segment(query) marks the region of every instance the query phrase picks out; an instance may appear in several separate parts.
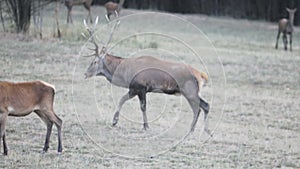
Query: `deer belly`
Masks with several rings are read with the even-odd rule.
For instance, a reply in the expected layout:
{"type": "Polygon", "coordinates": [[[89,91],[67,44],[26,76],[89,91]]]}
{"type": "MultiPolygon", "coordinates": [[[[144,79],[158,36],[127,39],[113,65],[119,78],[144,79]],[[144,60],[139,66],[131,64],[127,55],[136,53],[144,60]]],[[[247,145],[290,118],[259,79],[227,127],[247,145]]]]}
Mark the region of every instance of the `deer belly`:
{"type": "Polygon", "coordinates": [[[8,115],[11,116],[25,116],[29,114],[34,110],[30,108],[23,108],[19,109],[21,108],[16,108],[13,106],[9,106],[7,107],[8,113],[8,115]]]}
{"type": "Polygon", "coordinates": [[[173,95],[177,95],[180,94],[180,90],[176,82],[172,78],[171,80],[157,81],[151,81],[146,85],[147,91],[147,92],[162,93],[173,95]]]}
{"type": "Polygon", "coordinates": [[[176,95],[180,93],[180,89],[178,83],[177,85],[177,80],[171,76],[168,72],[157,69],[147,69],[143,71],[142,71],[135,75],[130,84],[130,88],[139,89],[146,89],[147,92],[162,93],[176,95]]]}

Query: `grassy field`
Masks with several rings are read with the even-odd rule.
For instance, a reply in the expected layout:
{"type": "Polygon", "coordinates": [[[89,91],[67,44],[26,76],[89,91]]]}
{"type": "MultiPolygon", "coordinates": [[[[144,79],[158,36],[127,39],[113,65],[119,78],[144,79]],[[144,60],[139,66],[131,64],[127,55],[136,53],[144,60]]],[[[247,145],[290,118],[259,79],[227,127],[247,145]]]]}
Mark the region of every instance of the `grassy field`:
{"type": "MultiPolygon", "coordinates": [[[[51,138],[49,153],[41,154],[47,128],[35,113],[22,118],[8,117],[6,137],[9,149],[9,156],[0,156],[0,167],[5,168],[144,168],[160,168],[164,169],[193,168],[300,168],[300,150],[299,146],[300,134],[300,29],[296,26],[293,43],[293,51],[284,51],[281,38],[278,51],[274,49],[277,30],[276,24],[259,21],[237,20],[229,18],[219,18],[202,15],[173,15],[166,13],[156,13],[148,11],[122,10],[121,21],[112,39],[111,53],[120,56],[128,58],[147,54],[164,59],[189,64],[208,73],[210,79],[201,94],[211,105],[209,117],[210,127],[215,135],[211,139],[203,130],[203,116],[200,117],[194,133],[185,138],[194,114],[183,97],[154,94],[148,94],[148,103],[147,107],[150,131],[142,131],[142,115],[136,97],[125,104],[121,112],[120,121],[116,127],[111,127],[111,123],[118,99],[128,90],[112,86],[103,76],[85,80],[84,73],[93,58],[80,57],[90,53],[86,47],[92,47],[80,34],[85,31],[82,22],[88,13],[80,6],[74,7],[73,16],[74,25],[66,26],[66,9],[61,5],[61,25],[63,37],[60,41],[52,37],[54,24],[52,7],[50,5],[44,12],[44,37],[42,41],[34,37],[33,27],[28,36],[0,32],[0,80],[15,81],[43,80],[56,85],[55,111],[63,121],[63,153],[57,156],[57,132],[54,126],[51,138]]],[[[97,28],[98,41],[106,41],[112,24],[108,25],[104,19],[104,8],[95,5],[92,9],[94,17],[99,14],[100,22],[97,28]]]]}

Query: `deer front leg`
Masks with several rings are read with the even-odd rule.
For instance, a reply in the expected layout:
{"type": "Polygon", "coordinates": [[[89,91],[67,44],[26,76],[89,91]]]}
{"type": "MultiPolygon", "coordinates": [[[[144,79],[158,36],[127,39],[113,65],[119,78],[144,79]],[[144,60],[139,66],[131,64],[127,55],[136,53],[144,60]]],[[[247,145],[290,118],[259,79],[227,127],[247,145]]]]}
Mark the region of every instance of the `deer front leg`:
{"type": "Polygon", "coordinates": [[[124,103],[128,100],[134,97],[135,95],[137,95],[132,92],[130,91],[124,95],[120,100],[116,111],[114,115],[112,126],[114,126],[118,123],[120,111],[124,103]]]}
{"type": "Polygon", "coordinates": [[[288,44],[287,40],[287,36],[285,32],[283,35],[283,37],[284,49],[287,50],[287,42],[288,44]]]}
{"type": "Polygon", "coordinates": [[[6,155],[8,154],[8,150],[6,142],[6,135],[5,126],[7,118],[7,115],[0,110],[0,142],[2,138],[3,142],[3,150],[4,150],[3,154],[6,155]]]}
{"type": "Polygon", "coordinates": [[[147,92],[143,91],[138,94],[138,95],[140,103],[140,107],[142,111],[143,115],[144,129],[145,130],[149,129],[147,117],[146,112],[146,93],[147,92]]]}
{"type": "Polygon", "coordinates": [[[6,140],[6,134],[5,130],[3,136],[3,141],[4,153],[2,154],[7,155],[8,155],[8,150],[6,140]]]}

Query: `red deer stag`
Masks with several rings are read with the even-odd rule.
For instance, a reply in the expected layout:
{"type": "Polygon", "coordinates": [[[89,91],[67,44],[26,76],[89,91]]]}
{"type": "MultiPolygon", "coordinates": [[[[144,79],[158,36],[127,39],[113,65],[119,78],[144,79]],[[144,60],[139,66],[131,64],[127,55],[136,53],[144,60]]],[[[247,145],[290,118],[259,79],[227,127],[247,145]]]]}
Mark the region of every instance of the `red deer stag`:
{"type": "Polygon", "coordinates": [[[93,0],[65,0],[65,2],[64,3],[68,10],[67,19],[67,23],[71,22],[72,23],[73,23],[71,14],[72,10],[72,7],[75,5],[84,5],[84,6],[88,11],[88,19],[89,17],[91,24],[92,22],[91,9],[91,5],[93,0]]]}
{"type": "Polygon", "coordinates": [[[5,82],[1,81],[0,84],[0,127],[1,137],[3,141],[4,155],[7,155],[8,151],[6,140],[6,133],[5,126],[8,116],[17,116],[15,117],[25,116],[31,113],[31,112],[35,112],[46,124],[47,128],[46,138],[43,150],[43,153],[47,151],[49,147],[49,141],[52,129],[53,123],[56,125],[58,133],[58,153],[62,152],[61,129],[62,125],[62,121],[54,112],[53,108],[54,94],[55,96],[54,86],[42,81],[26,82],[19,83],[5,82]]]}
{"type": "Polygon", "coordinates": [[[207,123],[207,116],[209,112],[209,104],[198,95],[204,82],[208,80],[207,74],[199,71],[189,65],[161,60],[151,56],[143,56],[135,58],[123,58],[112,55],[108,53],[107,46],[110,42],[114,31],[119,22],[117,22],[112,29],[108,42],[99,50],[98,44],[96,43],[93,35],[94,30],[87,26],[85,22],[84,22],[89,35],[85,35],[95,47],[95,53],[89,56],[96,56],[85,73],[85,77],[88,78],[94,76],[104,76],[108,81],[117,86],[127,88],[130,90],[120,99],[116,112],[115,112],[112,125],[114,126],[118,123],[120,111],[123,104],[130,99],[136,96],[138,96],[140,102],[140,106],[143,116],[143,123],[145,131],[148,127],[148,124],[146,112],[146,93],[150,92],[159,93],[163,93],[171,95],[175,95],[182,94],[188,101],[194,113],[193,119],[191,125],[190,132],[194,131],[201,109],[202,108],[204,112],[205,131],[210,134],[207,123]]]}
{"type": "Polygon", "coordinates": [[[289,34],[290,38],[290,51],[292,51],[292,37],[294,22],[294,15],[297,9],[292,9],[286,8],[289,14],[289,19],[284,18],[279,20],[278,27],[278,32],[276,42],[275,48],[277,49],[278,47],[278,40],[280,36],[281,31],[283,34],[282,38],[283,38],[284,49],[287,50],[288,41],[287,38],[287,34],[289,34]]]}
{"type": "Polygon", "coordinates": [[[110,20],[110,15],[114,14],[116,18],[117,16],[118,18],[118,16],[123,5],[125,1],[126,0],[120,0],[120,2],[118,3],[113,2],[109,1],[110,2],[105,3],[105,5],[104,5],[107,11],[107,14],[105,15],[107,20],[110,20]]]}

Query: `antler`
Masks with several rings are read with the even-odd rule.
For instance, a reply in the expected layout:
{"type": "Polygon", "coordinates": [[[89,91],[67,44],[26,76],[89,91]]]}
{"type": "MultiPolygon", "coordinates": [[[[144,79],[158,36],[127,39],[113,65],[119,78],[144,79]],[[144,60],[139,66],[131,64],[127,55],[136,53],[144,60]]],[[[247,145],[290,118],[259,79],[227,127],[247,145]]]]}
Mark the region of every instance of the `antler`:
{"type": "MultiPolygon", "coordinates": [[[[102,54],[102,52],[107,53],[107,49],[106,51],[107,47],[111,41],[112,39],[112,37],[116,28],[120,23],[120,21],[117,17],[117,20],[115,24],[111,30],[108,40],[102,49],[101,52],[102,54]]],[[[117,11],[115,11],[116,13],[117,15],[117,11]]]]}
{"type": "Polygon", "coordinates": [[[96,42],[94,34],[94,30],[98,22],[98,15],[97,17],[93,28],[91,28],[87,25],[86,20],[83,21],[87,31],[88,31],[88,35],[87,35],[83,33],[81,34],[90,41],[95,47],[95,49],[89,48],[87,48],[96,52],[93,54],[87,55],[83,57],[85,57],[98,56],[100,55],[98,54],[103,54],[104,56],[106,55],[108,51],[107,52],[107,47],[111,41],[115,30],[116,30],[116,27],[120,24],[120,20],[117,19],[117,20],[110,32],[108,40],[103,46],[101,50],[99,50],[99,47],[97,43],[96,42]]]}
{"type": "MultiPolygon", "coordinates": [[[[119,14],[117,10],[114,11],[115,13],[116,18],[120,17],[119,16],[119,14]]],[[[109,19],[107,14],[105,15],[107,22],[110,22],[110,19],[109,19]]]]}
{"type": "Polygon", "coordinates": [[[93,28],[91,28],[87,25],[86,20],[82,21],[84,22],[84,25],[86,29],[88,32],[88,37],[86,34],[82,33],[82,35],[90,41],[95,47],[95,49],[89,48],[90,50],[94,50],[95,52],[96,53],[84,56],[85,57],[96,56],[94,55],[98,56],[99,54],[99,47],[97,43],[96,42],[94,34],[94,30],[96,26],[98,23],[98,15],[95,20],[95,23],[93,28]]]}
{"type": "Polygon", "coordinates": [[[119,25],[120,21],[117,21],[111,31],[110,34],[109,38],[105,46],[109,46],[108,45],[111,41],[113,34],[117,26],[119,25]]]}

